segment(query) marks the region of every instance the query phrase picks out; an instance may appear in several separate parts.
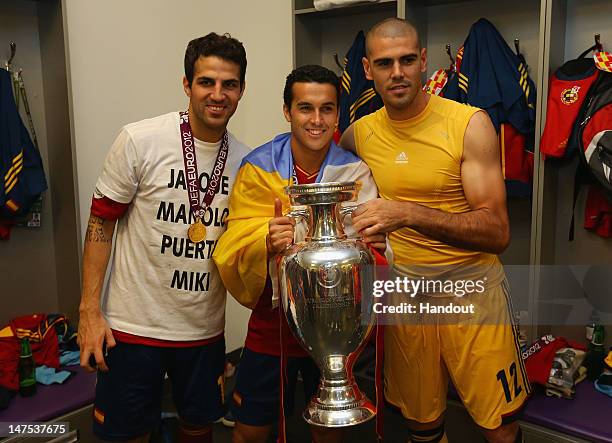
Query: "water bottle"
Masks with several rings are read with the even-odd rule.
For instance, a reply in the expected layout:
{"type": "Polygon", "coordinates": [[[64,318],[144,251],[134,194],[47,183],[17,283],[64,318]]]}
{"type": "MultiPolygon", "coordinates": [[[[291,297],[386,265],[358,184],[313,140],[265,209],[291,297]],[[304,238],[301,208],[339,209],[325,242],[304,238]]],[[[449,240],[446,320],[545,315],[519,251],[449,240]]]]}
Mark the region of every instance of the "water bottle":
{"type": "Polygon", "coordinates": [[[36,392],[36,386],[35,365],[31,350],[31,346],[27,337],[21,338],[21,344],[20,357],[18,366],[19,380],[19,389],[20,395],[25,397],[34,395],[36,392]]]}

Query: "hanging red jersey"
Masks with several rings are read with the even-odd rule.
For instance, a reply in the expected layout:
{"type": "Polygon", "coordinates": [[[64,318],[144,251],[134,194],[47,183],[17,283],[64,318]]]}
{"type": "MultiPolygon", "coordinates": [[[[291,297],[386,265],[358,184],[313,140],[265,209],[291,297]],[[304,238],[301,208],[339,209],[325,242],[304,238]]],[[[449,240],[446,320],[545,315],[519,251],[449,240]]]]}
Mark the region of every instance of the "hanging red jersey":
{"type": "Polygon", "coordinates": [[[567,145],[575,120],[589,89],[599,74],[591,58],[581,58],[567,62],[555,72],[551,79],[547,104],[547,113],[546,122],[540,145],[541,152],[552,157],[563,157],[566,152],[567,145]]]}
{"type": "Polygon", "coordinates": [[[519,132],[511,125],[507,123],[500,124],[499,136],[502,160],[502,167],[509,195],[518,196],[528,196],[531,192],[531,187],[534,165],[534,156],[533,152],[527,145],[527,137],[519,132]]]}
{"type": "Polygon", "coordinates": [[[609,201],[604,192],[600,187],[594,185],[589,187],[585,206],[584,223],[584,228],[591,231],[604,238],[608,238],[612,237],[612,206],[609,201]]]}

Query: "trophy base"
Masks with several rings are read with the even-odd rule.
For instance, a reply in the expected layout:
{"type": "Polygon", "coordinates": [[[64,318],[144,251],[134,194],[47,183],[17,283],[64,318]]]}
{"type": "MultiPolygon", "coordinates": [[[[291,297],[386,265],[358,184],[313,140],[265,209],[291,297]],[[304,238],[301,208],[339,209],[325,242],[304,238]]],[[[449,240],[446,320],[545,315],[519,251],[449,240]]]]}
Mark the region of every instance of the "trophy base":
{"type": "MultiPolygon", "coordinates": [[[[343,401],[334,401],[328,396],[329,392],[324,388],[317,393],[311,400],[303,413],[303,417],[307,423],[317,426],[326,427],[344,427],[356,425],[367,421],[376,416],[376,408],[370,400],[357,389],[356,384],[348,391],[353,395],[357,394],[358,400],[346,402],[346,396],[343,401]]],[[[330,396],[337,399],[339,392],[334,389],[336,395],[330,396]]]]}

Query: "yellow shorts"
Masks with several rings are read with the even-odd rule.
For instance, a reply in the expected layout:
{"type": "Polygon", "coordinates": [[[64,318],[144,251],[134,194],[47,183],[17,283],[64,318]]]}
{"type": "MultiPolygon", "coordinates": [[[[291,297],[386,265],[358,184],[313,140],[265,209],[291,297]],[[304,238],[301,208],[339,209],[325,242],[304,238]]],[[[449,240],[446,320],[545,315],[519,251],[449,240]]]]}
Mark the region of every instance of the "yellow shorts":
{"type": "Polygon", "coordinates": [[[387,401],[399,408],[405,418],[423,423],[433,422],[445,412],[449,376],[468,411],[478,425],[487,429],[494,429],[509,421],[520,411],[531,390],[521,355],[518,340],[518,328],[513,325],[509,312],[510,301],[506,283],[487,291],[486,309],[496,310],[496,317],[504,317],[506,321],[485,322],[481,324],[402,324],[385,327],[384,359],[385,395],[387,401]]]}

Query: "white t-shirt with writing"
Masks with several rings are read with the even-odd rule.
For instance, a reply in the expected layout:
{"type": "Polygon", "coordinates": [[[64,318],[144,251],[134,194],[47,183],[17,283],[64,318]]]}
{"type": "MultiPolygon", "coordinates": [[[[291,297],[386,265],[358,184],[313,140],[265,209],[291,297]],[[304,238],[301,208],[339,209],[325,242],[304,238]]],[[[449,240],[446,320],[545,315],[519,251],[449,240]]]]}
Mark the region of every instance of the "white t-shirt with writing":
{"type": "MultiPolygon", "coordinates": [[[[174,112],[124,126],[111,148],[96,186],[96,192],[118,202],[130,204],[124,216],[118,220],[110,277],[102,303],[103,311],[112,329],[144,337],[177,341],[199,340],[215,337],[224,331],[224,322],[226,293],[212,257],[218,239],[225,230],[230,192],[241,160],[250,150],[230,133],[228,157],[217,194],[201,221],[206,227],[206,240],[195,245],[188,239],[187,230],[194,220],[190,210],[179,126],[179,112],[174,112]]],[[[214,165],[221,142],[209,143],[194,139],[199,177],[201,201],[214,165]]]]}

